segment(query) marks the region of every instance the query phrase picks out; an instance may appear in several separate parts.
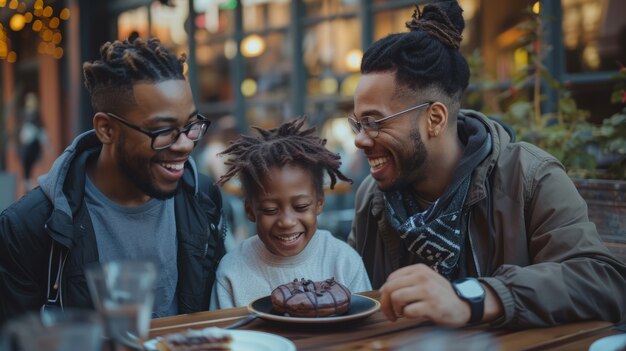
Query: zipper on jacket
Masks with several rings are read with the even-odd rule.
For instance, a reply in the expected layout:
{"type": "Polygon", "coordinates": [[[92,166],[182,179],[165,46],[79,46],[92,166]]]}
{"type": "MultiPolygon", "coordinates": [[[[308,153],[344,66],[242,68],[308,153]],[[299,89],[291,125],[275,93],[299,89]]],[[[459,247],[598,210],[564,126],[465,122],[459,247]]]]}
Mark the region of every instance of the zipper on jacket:
{"type": "Polygon", "coordinates": [[[205,242],[205,246],[204,250],[203,257],[206,257],[208,253],[208,249],[209,243],[211,239],[212,232],[215,231],[216,227],[212,222],[207,229],[208,229],[207,241],[205,242]]]}
{"type": "Polygon", "coordinates": [[[470,229],[470,210],[465,213],[466,218],[466,222],[467,234],[469,238],[470,247],[470,251],[471,251],[475,269],[478,277],[481,277],[482,275],[480,268],[478,264],[478,260],[475,252],[470,229]]]}
{"type": "Polygon", "coordinates": [[[59,290],[59,299],[61,307],[62,311],[64,307],[63,298],[63,291],[62,287],[63,285],[61,284],[63,276],[65,264],[67,259],[69,255],[69,250],[66,250],[65,255],[65,256],[61,265],[61,267],[60,274],[58,278],[59,290]]]}

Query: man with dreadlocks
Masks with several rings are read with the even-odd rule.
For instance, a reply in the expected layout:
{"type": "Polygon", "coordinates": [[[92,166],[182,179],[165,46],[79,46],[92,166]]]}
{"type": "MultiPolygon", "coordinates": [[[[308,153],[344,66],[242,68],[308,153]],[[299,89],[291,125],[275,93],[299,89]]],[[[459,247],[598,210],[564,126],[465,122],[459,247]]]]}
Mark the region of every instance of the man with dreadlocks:
{"type": "Polygon", "coordinates": [[[344,242],[336,238],[328,231],[317,229],[317,216],[321,213],[324,202],[323,184],[325,170],[330,178],[332,189],[338,179],[352,182],[339,171],[340,157],[326,149],[324,140],[312,135],[315,128],[303,129],[305,118],[299,118],[269,130],[257,128],[260,137],[242,136],[220,154],[231,156],[226,162],[228,172],[219,179],[218,184],[223,184],[233,177],[239,175],[245,199],[244,206],[248,219],[256,224],[257,235],[247,239],[224,257],[219,266],[211,300],[211,309],[244,306],[256,298],[268,295],[279,285],[303,278],[319,281],[333,277],[354,292],[372,290],[361,257],[344,242]]]}
{"type": "Polygon", "coordinates": [[[221,197],[219,190],[208,178],[197,174],[190,155],[196,143],[206,132],[210,122],[197,112],[188,83],[183,74],[185,57],[178,58],[155,39],[105,43],[101,48],[101,59],[83,65],[85,84],[90,93],[94,112],[93,129],[78,136],[55,162],[50,171],[39,179],[39,186],[0,214],[0,324],[15,315],[47,305],[88,308],[92,306],[84,274],[84,267],[90,263],[124,259],[142,259],[154,261],[159,267],[153,317],[207,310],[217,263],[224,253],[223,235],[220,231],[221,197]]]}
{"type": "Polygon", "coordinates": [[[392,34],[374,43],[363,55],[360,80],[354,95],[354,116],[348,119],[356,135],[354,144],[363,151],[370,164],[370,174],[357,190],[355,218],[348,241],[362,256],[374,288],[380,289],[383,311],[391,321],[401,316],[427,320],[437,324],[453,326],[485,322],[512,328],[551,325],[581,320],[598,319],[616,322],[626,317],[626,267],[603,246],[595,227],[588,219],[586,205],[558,160],[533,145],[515,142],[503,126],[474,111],[460,109],[461,97],[468,84],[469,68],[459,49],[464,24],[461,9],[455,1],[442,1],[416,10],[406,33],[392,34]]]}

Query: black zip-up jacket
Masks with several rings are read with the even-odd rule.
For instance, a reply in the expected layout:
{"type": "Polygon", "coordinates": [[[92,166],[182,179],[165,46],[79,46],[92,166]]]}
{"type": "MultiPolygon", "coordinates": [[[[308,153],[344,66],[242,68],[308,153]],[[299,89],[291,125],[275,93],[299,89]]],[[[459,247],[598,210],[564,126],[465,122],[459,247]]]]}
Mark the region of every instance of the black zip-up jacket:
{"type": "MultiPolygon", "coordinates": [[[[50,298],[46,296],[58,297],[56,304],[65,307],[93,308],[83,270],[85,266],[99,260],[94,230],[84,199],[86,161],[91,157],[96,157],[102,146],[91,130],[79,136],[55,162],[49,173],[39,179],[40,186],[31,191],[0,214],[0,325],[10,318],[29,310],[38,310],[50,298]],[[57,280],[57,267],[61,267],[60,274],[57,280]]],[[[194,162],[190,159],[185,166],[185,172],[175,196],[175,212],[178,248],[178,282],[177,286],[178,310],[180,314],[208,310],[217,266],[225,252],[223,231],[220,225],[222,214],[222,199],[219,191],[209,178],[196,172],[194,162]]]]}

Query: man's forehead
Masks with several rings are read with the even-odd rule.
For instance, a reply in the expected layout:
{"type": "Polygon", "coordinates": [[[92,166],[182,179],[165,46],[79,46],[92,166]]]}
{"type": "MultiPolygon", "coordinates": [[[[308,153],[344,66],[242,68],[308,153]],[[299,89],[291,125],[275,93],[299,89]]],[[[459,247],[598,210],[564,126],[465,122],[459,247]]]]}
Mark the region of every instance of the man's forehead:
{"type": "Polygon", "coordinates": [[[169,104],[175,104],[192,103],[193,100],[190,87],[188,82],[184,80],[166,80],[168,81],[154,82],[141,82],[133,85],[133,94],[137,104],[154,104],[158,105],[169,104]]]}
{"type": "Polygon", "coordinates": [[[171,117],[178,118],[184,116],[185,118],[195,110],[195,106],[188,81],[183,80],[169,80],[158,82],[141,82],[134,84],[132,92],[134,99],[134,104],[127,113],[140,115],[144,118],[154,116],[171,117]]]}
{"type": "Polygon", "coordinates": [[[396,105],[403,106],[403,102],[398,99],[399,95],[397,91],[400,88],[396,81],[394,72],[384,72],[382,73],[369,73],[362,76],[356,89],[354,97],[355,109],[355,113],[360,114],[367,113],[383,114],[390,111],[393,111],[396,105]]]}

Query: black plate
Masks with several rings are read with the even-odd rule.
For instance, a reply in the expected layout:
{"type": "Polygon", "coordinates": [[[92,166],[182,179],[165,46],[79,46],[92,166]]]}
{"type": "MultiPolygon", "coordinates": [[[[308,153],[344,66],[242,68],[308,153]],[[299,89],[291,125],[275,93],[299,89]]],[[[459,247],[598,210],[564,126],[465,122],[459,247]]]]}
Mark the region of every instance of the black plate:
{"type": "Polygon", "coordinates": [[[380,307],[380,303],[372,298],[356,294],[352,294],[350,307],[346,314],[339,316],[332,316],[315,318],[297,317],[292,317],[279,314],[273,310],[270,296],[266,296],[258,299],[252,302],[248,305],[248,310],[252,313],[257,314],[260,318],[273,321],[303,324],[322,324],[337,323],[362,319],[366,318],[376,312],[380,307]]]}

